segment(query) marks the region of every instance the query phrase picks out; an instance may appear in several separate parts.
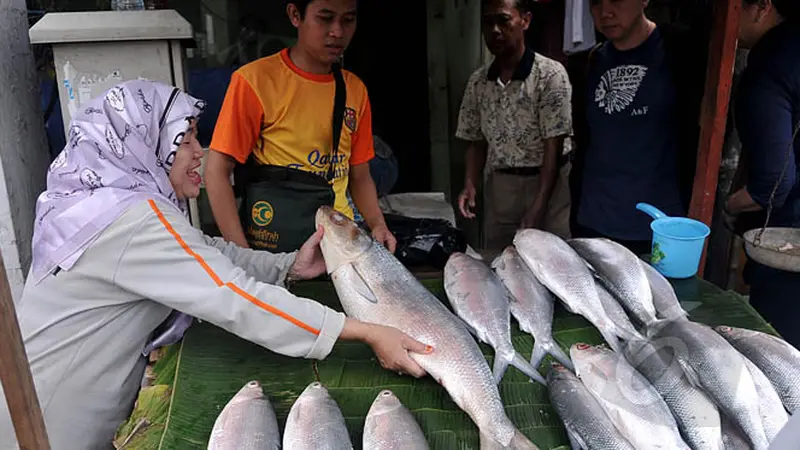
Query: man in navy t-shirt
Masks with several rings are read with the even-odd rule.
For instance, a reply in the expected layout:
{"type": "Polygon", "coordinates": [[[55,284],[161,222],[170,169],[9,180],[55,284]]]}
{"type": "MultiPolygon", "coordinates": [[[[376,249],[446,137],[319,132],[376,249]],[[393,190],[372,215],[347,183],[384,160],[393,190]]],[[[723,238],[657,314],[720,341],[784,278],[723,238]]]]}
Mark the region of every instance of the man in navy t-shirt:
{"type": "MultiPolygon", "coordinates": [[[[575,235],[586,237],[607,237],[621,243],[636,253],[649,253],[651,244],[650,218],[636,209],[636,203],[643,202],[651,204],[669,215],[685,215],[687,202],[680,185],[679,154],[692,146],[696,153],[697,140],[683,139],[687,113],[691,115],[697,108],[688,106],[681,96],[697,98],[696,93],[683,92],[680,80],[671,66],[663,30],[645,16],[646,0],[591,0],[591,9],[596,28],[609,39],[590,53],[584,87],[584,100],[587,140],[583,150],[580,194],[575,235]]],[[[702,78],[702,73],[695,73],[695,78],[702,78]]]]}

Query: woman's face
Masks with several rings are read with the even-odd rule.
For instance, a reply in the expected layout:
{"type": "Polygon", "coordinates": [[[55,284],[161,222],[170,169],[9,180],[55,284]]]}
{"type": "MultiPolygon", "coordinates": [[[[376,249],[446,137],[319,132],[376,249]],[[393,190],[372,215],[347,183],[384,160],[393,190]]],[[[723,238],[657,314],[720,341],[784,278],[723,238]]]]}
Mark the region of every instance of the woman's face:
{"type": "Polygon", "coordinates": [[[202,179],[200,175],[197,171],[200,167],[204,152],[196,137],[197,134],[196,123],[193,123],[190,130],[186,133],[177,152],[169,175],[169,179],[175,191],[177,198],[181,200],[188,200],[199,196],[202,179]]]}

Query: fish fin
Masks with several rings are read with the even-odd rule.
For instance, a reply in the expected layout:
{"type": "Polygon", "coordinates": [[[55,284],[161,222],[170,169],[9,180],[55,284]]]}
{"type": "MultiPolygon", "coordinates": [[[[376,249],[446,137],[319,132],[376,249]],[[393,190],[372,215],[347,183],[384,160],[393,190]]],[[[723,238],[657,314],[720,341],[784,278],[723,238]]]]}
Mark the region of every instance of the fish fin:
{"type": "Polygon", "coordinates": [[[678,363],[688,382],[693,386],[699,389],[703,389],[700,379],[693,367],[684,360],[675,355],[675,358],[677,358],[678,363]]]}
{"type": "Polygon", "coordinates": [[[515,430],[514,436],[512,438],[510,443],[506,446],[496,441],[490,436],[482,432],[480,434],[480,450],[539,450],[539,448],[524,435],[519,430],[515,430]]]}
{"type": "Polygon", "coordinates": [[[353,264],[354,273],[358,276],[358,280],[352,280],[357,281],[351,284],[351,285],[356,292],[364,299],[374,304],[378,303],[377,297],[369,287],[364,278],[360,273],[357,266],[353,264]]]}
{"type": "Polygon", "coordinates": [[[606,330],[598,328],[598,332],[599,331],[610,348],[616,352],[619,352],[621,349],[621,345],[619,339],[616,334],[610,332],[606,330]]]}
{"type": "Polygon", "coordinates": [[[482,341],[481,337],[477,330],[467,322],[461,317],[456,315],[458,319],[467,330],[473,335],[482,341]]]}
{"type": "Polygon", "coordinates": [[[552,356],[560,363],[572,371],[574,371],[574,366],[570,358],[566,354],[555,342],[551,342],[546,351],[552,356]]]}
{"type": "Polygon", "coordinates": [[[664,328],[668,324],[674,321],[674,319],[659,319],[652,322],[646,326],[645,330],[645,334],[647,338],[652,338],[664,328]]]}
{"type": "Polygon", "coordinates": [[[541,363],[548,352],[546,347],[544,343],[540,343],[540,340],[535,340],[530,360],[530,365],[535,368],[540,367],[541,363]]]}
{"type": "Polygon", "coordinates": [[[510,446],[509,445],[509,449],[514,450],[539,450],[537,446],[526,437],[521,431],[517,430],[515,433],[510,446]]]}
{"type": "Polygon", "coordinates": [[[547,385],[546,380],[542,376],[529,362],[524,359],[524,357],[517,352],[515,352],[513,358],[509,363],[522,372],[527,376],[533,380],[545,386],[547,385]]]}
{"type": "Polygon", "coordinates": [[[492,373],[493,371],[494,380],[496,385],[499,385],[502,379],[510,364],[508,360],[498,353],[496,352],[494,357],[493,368],[492,373]]]}
{"type": "Polygon", "coordinates": [[[572,450],[589,450],[589,447],[585,443],[580,435],[576,432],[570,426],[565,424],[565,427],[570,444],[572,450]]]}

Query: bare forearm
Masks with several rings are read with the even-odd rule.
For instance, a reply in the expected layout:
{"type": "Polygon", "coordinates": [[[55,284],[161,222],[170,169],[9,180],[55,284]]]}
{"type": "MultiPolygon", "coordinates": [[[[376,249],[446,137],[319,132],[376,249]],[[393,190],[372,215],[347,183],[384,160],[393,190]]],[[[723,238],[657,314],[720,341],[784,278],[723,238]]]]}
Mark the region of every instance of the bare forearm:
{"type": "Polygon", "coordinates": [[[369,171],[369,166],[365,163],[364,165],[354,166],[351,170],[351,178],[350,191],[353,201],[370,229],[374,229],[379,226],[385,225],[385,220],[378,201],[376,187],[369,171]]]}
{"type": "Polygon", "coordinates": [[[345,324],[339,336],[339,340],[360,341],[364,342],[368,340],[370,325],[352,318],[345,318],[345,324]]]}
{"type": "Polygon", "coordinates": [[[234,193],[230,182],[231,166],[227,164],[220,164],[211,160],[214,154],[209,154],[210,161],[205,174],[206,188],[214,219],[224,239],[244,248],[249,248],[238,214],[234,193]]]}
{"type": "Polygon", "coordinates": [[[472,186],[477,186],[478,184],[485,166],[487,151],[487,143],[484,141],[475,141],[468,144],[466,156],[466,165],[465,184],[469,183],[472,186]]]}
{"type": "Polygon", "coordinates": [[[549,202],[559,175],[559,169],[558,160],[563,148],[564,137],[549,139],[545,140],[544,144],[545,148],[544,152],[543,163],[540,169],[540,174],[533,209],[542,209],[546,208],[549,202]]]}

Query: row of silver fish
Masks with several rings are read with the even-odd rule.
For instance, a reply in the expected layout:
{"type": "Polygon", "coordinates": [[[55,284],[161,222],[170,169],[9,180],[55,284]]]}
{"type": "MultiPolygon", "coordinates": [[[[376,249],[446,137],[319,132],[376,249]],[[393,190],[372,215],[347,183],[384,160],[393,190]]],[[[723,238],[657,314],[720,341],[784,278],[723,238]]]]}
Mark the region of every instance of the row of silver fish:
{"type": "Polygon", "coordinates": [[[758,332],[727,327],[711,328],[689,320],[669,282],[648,264],[619,244],[607,239],[574,239],[566,241],[549,233],[526,229],[517,234],[513,247],[492,264],[499,275],[510,256],[517,252],[543,288],[537,296],[544,299],[551,292],[572,312],[582,315],[598,328],[611,350],[583,345],[571,347],[571,356],[577,377],[571,379],[566,366],[551,370],[547,380],[560,379],[559,387],[550,386],[551,400],[565,423],[573,445],[582,448],[677,448],[710,449],[738,448],[743,441],[751,449],[765,449],[798,406],[800,383],[800,353],[779,338],[758,332]],[[581,413],[587,421],[600,429],[590,432],[575,425],[577,412],[563,406],[575,401],[560,394],[566,391],[580,396],[587,409],[581,413]],[[612,422],[619,436],[602,428],[612,422]],[[588,391],[601,408],[585,400],[588,391]]]}
{"type": "MultiPolygon", "coordinates": [[[[226,405],[214,423],[207,450],[320,450],[352,450],[353,446],[341,410],[323,385],[317,382],[311,383],[296,400],[289,412],[282,441],[276,415],[260,384],[256,381],[251,381],[241,388],[226,405]]],[[[411,413],[390,390],[382,390],[374,400],[366,416],[363,435],[363,449],[368,450],[428,450],[428,445],[425,436],[411,413]]]]}

